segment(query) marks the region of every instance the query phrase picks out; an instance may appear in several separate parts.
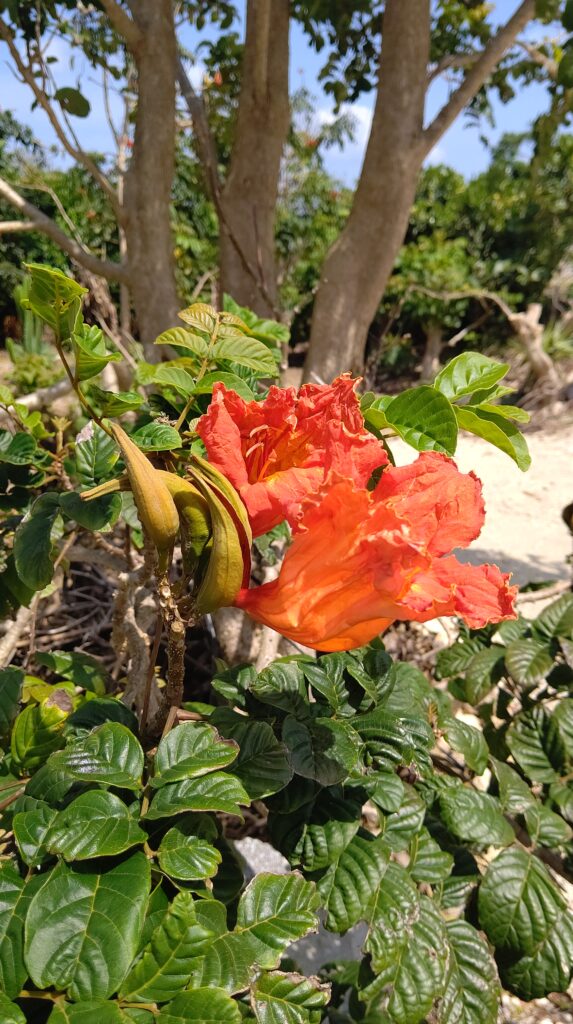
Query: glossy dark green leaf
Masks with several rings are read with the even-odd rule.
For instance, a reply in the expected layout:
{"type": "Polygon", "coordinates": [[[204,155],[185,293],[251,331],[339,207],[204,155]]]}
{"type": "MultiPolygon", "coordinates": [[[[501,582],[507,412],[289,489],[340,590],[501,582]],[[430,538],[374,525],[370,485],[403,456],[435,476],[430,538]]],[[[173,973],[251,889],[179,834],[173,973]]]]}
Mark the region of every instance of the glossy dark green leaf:
{"type": "Polygon", "coordinates": [[[230,774],[222,772],[212,772],[211,774],[192,779],[186,779],[180,782],[167,784],[157,791],[146,814],[146,818],[152,820],[169,816],[187,811],[218,811],[242,817],[240,805],[249,806],[250,798],[241,783],[230,774]]]}
{"type": "Polygon", "coordinates": [[[145,452],[162,451],[168,451],[181,448],[182,444],[181,438],[177,430],[173,427],[163,423],[151,422],[135,431],[130,435],[132,440],[136,443],[141,450],[145,452]]]}
{"type": "Polygon", "coordinates": [[[9,733],[13,722],[18,712],[24,676],[24,671],[20,668],[10,666],[0,670],[0,738],[6,737],[9,733]]]}
{"type": "Polygon", "coordinates": [[[483,845],[507,846],[515,839],[514,831],[503,815],[499,802],[494,797],[466,786],[451,786],[440,795],[440,810],[442,818],[448,829],[457,837],[468,842],[483,845]]]}
{"type": "Polygon", "coordinates": [[[108,792],[95,790],[80,795],[66,808],[58,813],[50,828],[47,843],[48,849],[68,861],[81,860],[98,856],[112,856],[123,852],[135,845],[143,843],[147,838],[147,834],[140,828],[124,803],[116,796],[108,792]]]}
{"type": "Polygon", "coordinates": [[[105,336],[100,328],[94,325],[90,326],[84,324],[80,331],[75,331],[72,335],[72,341],[75,360],[75,374],[78,381],[86,381],[98,375],[109,363],[121,360],[120,354],[116,352],[108,352],[106,345],[105,336]]]}
{"type": "Polygon", "coordinates": [[[444,735],[453,750],[462,754],[467,765],[470,769],[480,775],[484,772],[487,766],[489,754],[489,749],[481,731],[473,726],[457,718],[452,718],[447,720],[444,726],[444,735]]]}
{"type": "Polygon", "coordinates": [[[522,685],[532,687],[540,682],[546,677],[553,667],[553,658],[549,645],[540,642],[532,638],[521,638],[510,643],[506,651],[505,662],[507,669],[514,680],[522,685]]]}
{"type": "Polygon", "coordinates": [[[103,479],[108,479],[119,456],[119,452],[114,440],[102,428],[90,421],[88,428],[82,431],[83,439],[77,440],[75,452],[76,462],[76,472],[81,484],[86,488],[95,485],[103,479]]]}
{"type": "Polygon", "coordinates": [[[74,870],[62,862],[54,869],[31,902],[26,921],[26,965],[34,984],[41,989],[53,987],[66,991],[73,1001],[108,998],[119,987],[136,952],[150,887],[150,870],[148,861],[143,853],[136,854],[100,874],[74,870]]]}
{"type": "Polygon", "coordinates": [[[333,785],[344,780],[356,765],[361,747],[360,737],[347,723],[327,718],[322,718],[302,722],[289,715],[285,720],[282,731],[282,737],[289,754],[292,765],[296,774],[313,779],[325,786],[333,785]]]}
{"type": "Polygon", "coordinates": [[[317,977],[308,978],[296,973],[269,972],[261,974],[251,988],[251,998],[256,1020],[261,1024],[311,1024],[322,1019],[322,1011],[329,1001],[330,995],[330,985],[321,983],[317,977]]]}
{"type": "Polygon", "coordinates": [[[5,862],[0,868],[0,990],[9,998],[16,998],[29,975],[23,958],[24,946],[24,923],[30,902],[37,886],[36,880],[26,883],[11,864],[5,862]]]}
{"type": "Polygon", "coordinates": [[[197,988],[190,992],[186,992],[179,995],[170,1003],[162,1008],[157,1018],[157,1024],[240,1024],[243,1019],[237,1002],[221,989],[208,987],[197,988]]]}
{"type": "MultiPolygon", "coordinates": [[[[458,430],[456,416],[448,399],[433,387],[422,385],[404,391],[390,401],[384,410],[384,414],[388,422],[397,432],[405,442],[419,451],[438,451],[452,456],[456,450],[458,430]]],[[[376,408],[376,401],[371,408],[376,408]]]]}
{"type": "Polygon", "coordinates": [[[519,713],[512,722],[506,736],[506,742],[515,760],[526,775],[534,782],[552,783],[558,776],[557,768],[563,763],[564,755],[563,743],[557,729],[552,725],[550,717],[540,705],[530,711],[519,713]]]}
{"type": "Polygon", "coordinates": [[[98,782],[106,785],[132,789],[140,788],[144,761],[143,751],[138,741],[127,727],[115,722],[106,722],[84,738],[75,742],[52,758],[52,766],[83,782],[98,782]]]}
{"type": "Polygon", "coordinates": [[[185,779],[197,778],[213,771],[227,766],[236,760],[239,749],[237,743],[231,739],[223,739],[211,725],[201,722],[185,722],[171,730],[160,742],[155,757],[152,785],[156,788],[185,779]]]}
{"type": "Polygon", "coordinates": [[[128,1019],[116,1001],[96,1000],[89,1000],[76,1004],[59,1001],[55,1006],[46,1024],[128,1024],[128,1019]]]}
{"type": "Polygon", "coordinates": [[[60,495],[60,507],[65,516],[84,528],[93,531],[99,531],[114,524],[118,519],[122,509],[122,500],[120,494],[104,495],[91,501],[82,501],[81,496],[73,491],[60,495]]]}
{"type": "Polygon", "coordinates": [[[46,493],[37,498],[32,507],[28,516],[16,530],[13,548],[16,570],[21,581],[33,591],[41,590],[50,583],[53,573],[53,547],[51,534],[56,519],[60,512],[59,495],[52,493],[46,493]]]}
{"type": "Polygon", "coordinates": [[[25,863],[31,867],[37,867],[50,857],[47,846],[52,826],[57,816],[58,811],[46,804],[40,803],[38,807],[16,813],[13,819],[13,831],[20,855],[25,863]]]}
{"type": "Polygon", "coordinates": [[[194,971],[192,987],[211,986],[225,989],[229,993],[239,992],[248,986],[255,966],[274,970],[287,946],[317,927],[316,911],[319,900],[314,884],[306,881],[297,873],[286,875],[276,875],[261,873],[248,885],[240,899],[237,911],[237,922],[234,930],[221,932],[207,951],[204,958],[194,971]]]}
{"type": "Polygon", "coordinates": [[[132,968],[123,983],[120,996],[127,1001],[156,1002],[167,1002],[184,989],[189,981],[193,967],[193,960],[204,952],[213,933],[196,920],[194,897],[188,891],[177,894],[160,924],[152,935],[140,958],[132,968]]]}
{"type": "Polygon", "coordinates": [[[540,613],[534,621],[533,626],[536,635],[546,636],[549,640],[554,637],[573,637],[573,593],[565,593],[550,604],[540,613]]]}
{"type": "Polygon", "coordinates": [[[462,919],[447,922],[446,929],[450,955],[445,991],[437,1009],[436,1024],[497,1024],[501,992],[496,965],[486,943],[474,927],[462,919]]]}
{"type": "Polygon", "coordinates": [[[0,463],[5,463],[16,466],[32,464],[40,454],[38,447],[35,440],[30,434],[22,433],[17,433],[13,436],[7,432],[0,432],[0,463]]]}
{"type": "Polygon", "coordinates": [[[293,769],[288,759],[286,747],[278,741],[271,726],[264,722],[250,720],[233,713],[230,709],[217,709],[212,716],[212,720],[223,735],[235,741],[239,747],[238,759],[233,763],[232,773],[244,786],[252,800],[261,799],[278,791],[288,784],[293,775],[293,769]]]}
{"type": "Polygon", "coordinates": [[[436,885],[444,880],[450,875],[454,860],[451,854],[442,850],[436,841],[432,838],[427,829],[423,828],[411,839],[409,851],[410,859],[408,869],[413,879],[417,882],[436,885]]]}
{"type": "Polygon", "coordinates": [[[221,852],[212,844],[218,837],[217,828],[212,819],[206,816],[195,816],[189,815],[167,831],[161,841],[158,852],[158,859],[161,869],[172,878],[190,880],[209,878],[216,874],[222,859],[221,852]]]}
{"type": "Polygon", "coordinates": [[[388,864],[389,850],[382,838],[372,839],[357,835],[351,841],[343,850],[335,863],[329,867],[318,883],[319,892],[327,911],[326,926],[330,931],[345,932],[357,922],[366,918],[369,904],[374,900],[388,864]]]}
{"type": "Polygon", "coordinates": [[[143,396],[137,392],[129,391],[115,393],[117,392],[106,391],[93,384],[90,387],[90,394],[97,402],[101,410],[101,415],[108,417],[118,417],[129,411],[138,410],[145,400],[143,396]]]}

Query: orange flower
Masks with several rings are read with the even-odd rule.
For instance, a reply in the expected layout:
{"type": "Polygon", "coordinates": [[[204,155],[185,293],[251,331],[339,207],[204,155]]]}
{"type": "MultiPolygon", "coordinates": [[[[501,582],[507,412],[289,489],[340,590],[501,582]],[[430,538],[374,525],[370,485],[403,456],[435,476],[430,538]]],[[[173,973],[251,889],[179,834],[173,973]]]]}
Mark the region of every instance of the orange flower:
{"type": "Polygon", "coordinates": [[[285,519],[295,527],[302,514],[302,503],[309,494],[322,495],[327,489],[329,476],[333,473],[349,478],[360,486],[365,485],[376,468],[386,464],[387,456],[379,441],[365,430],[358,399],[354,391],[356,382],[346,373],[329,385],[304,385],[297,396],[294,388],[284,389],[271,387],[267,398],[261,402],[247,402],[220,383],[215,385],[212,402],[207,413],[199,421],[197,429],[206,447],[210,462],[226,475],[241,496],[246,506],[255,536],[261,535],[285,519]]]}
{"type": "Polygon", "coordinates": [[[472,628],[515,617],[513,604],[517,588],[509,586],[509,577],[492,565],[475,566],[462,564],[453,555],[443,556],[454,547],[466,545],[479,534],[485,516],[479,481],[472,475],[461,474],[453,462],[435,453],[424,453],[411,467],[387,468],[373,493],[356,487],[351,481],[339,479],[318,503],[307,507],[277,579],[258,588],[241,591],[235,603],[256,619],[301,644],[325,651],[347,650],[365,644],[396,620],[425,621],[438,616],[458,615],[472,628]]]}

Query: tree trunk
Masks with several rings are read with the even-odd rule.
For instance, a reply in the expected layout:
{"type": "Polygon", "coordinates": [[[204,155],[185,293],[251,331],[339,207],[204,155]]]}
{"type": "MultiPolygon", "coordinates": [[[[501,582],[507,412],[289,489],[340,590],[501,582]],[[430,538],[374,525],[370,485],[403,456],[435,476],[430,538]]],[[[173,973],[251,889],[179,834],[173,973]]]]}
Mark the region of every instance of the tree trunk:
{"type": "Polygon", "coordinates": [[[304,374],[304,380],[322,379],[328,381],[345,370],[360,372],[363,366],[364,342],[405,235],[423,156],[422,137],[430,38],[430,0],[388,0],[385,8],[378,93],[370,136],[352,209],[344,229],[327,256],[321,275],[313,312],[310,347],[304,374]]]}
{"type": "Polygon", "coordinates": [[[130,273],[130,285],[140,337],[144,345],[147,359],[156,360],[159,352],[152,344],[157,335],[175,323],[179,305],[176,291],[170,209],[175,156],[175,113],[176,45],[172,0],[139,0],[132,7],[133,18],[140,33],[140,42],[135,54],[137,67],[138,93],[133,151],[125,181],[126,235],[130,273]]]}
{"type": "Polygon", "coordinates": [[[243,305],[249,306],[261,316],[276,316],[277,302],[274,225],[281,157],[286,140],[290,121],[288,89],[289,33],[289,0],[248,0],[246,37],[243,57],[240,100],[229,174],[221,196],[220,263],[222,289],[243,305]]]}
{"type": "Polygon", "coordinates": [[[543,347],[543,337],[544,329],[540,321],[542,307],[540,303],[531,303],[525,312],[515,314],[509,317],[509,321],[523,347],[533,375],[537,381],[545,381],[555,388],[559,387],[559,382],[555,366],[551,358],[543,347]]]}
{"type": "Polygon", "coordinates": [[[443,346],[443,331],[441,325],[432,320],[426,327],[426,341],[422,360],[420,377],[421,381],[427,383],[433,381],[440,369],[440,358],[443,346]]]}
{"type": "Polygon", "coordinates": [[[432,122],[424,130],[423,118],[430,44],[430,0],[388,0],[385,6],[378,92],[372,127],[360,179],[351,212],[344,230],[330,251],[323,267],[313,314],[310,346],[303,379],[331,379],[344,370],[362,371],[367,332],[383,294],[404,236],[422,162],[441,137],[484,84],[535,12],[535,0],[523,0],[512,16],[489,41],[432,122]]]}

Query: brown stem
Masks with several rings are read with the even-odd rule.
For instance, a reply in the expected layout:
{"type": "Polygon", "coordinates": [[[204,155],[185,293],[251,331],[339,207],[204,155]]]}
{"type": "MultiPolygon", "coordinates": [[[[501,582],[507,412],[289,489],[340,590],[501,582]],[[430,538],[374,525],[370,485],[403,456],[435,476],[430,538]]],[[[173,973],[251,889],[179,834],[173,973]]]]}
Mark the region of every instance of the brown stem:
{"type": "Polygon", "coordinates": [[[152,648],[149,657],[149,662],[144,691],[141,718],[141,732],[144,733],[146,727],[149,709],[152,681],[153,683],[154,672],[160,645],[163,627],[163,614],[161,610],[158,610],[155,632],[152,648]]]}

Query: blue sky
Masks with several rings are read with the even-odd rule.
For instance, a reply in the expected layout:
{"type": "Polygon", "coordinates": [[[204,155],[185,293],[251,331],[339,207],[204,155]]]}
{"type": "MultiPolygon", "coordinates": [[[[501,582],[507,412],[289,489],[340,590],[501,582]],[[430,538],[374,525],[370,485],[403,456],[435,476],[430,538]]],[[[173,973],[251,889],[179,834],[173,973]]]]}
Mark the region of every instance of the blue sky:
{"type": "MultiPolygon", "coordinates": [[[[504,132],[524,130],[534,117],[547,107],[547,94],[542,85],[533,84],[527,87],[520,87],[515,99],[505,106],[494,100],[495,128],[482,123],[479,128],[471,124],[462,116],[445,135],[429,158],[433,163],[445,162],[469,178],[483,170],[489,163],[489,151],[480,139],[482,132],[493,145],[504,132]]],[[[80,141],[85,148],[103,152],[112,151],[112,141],[105,115],[101,85],[94,71],[83,58],[75,57],[74,66],[70,66],[70,54],[63,44],[56,42],[51,52],[59,61],[51,66],[59,86],[79,84],[91,103],[92,111],[87,120],[72,119],[80,141]]],[[[31,111],[31,98],[28,88],[17,80],[10,69],[7,48],[0,41],[0,107],[12,110],[19,119],[32,127],[38,138],[47,146],[57,141],[42,110],[31,111]]],[[[332,114],[332,102],[322,91],[317,80],[323,56],[315,53],[308,44],[300,26],[294,24],[291,35],[291,90],[304,84],[316,98],[317,121],[329,118],[332,114]]],[[[343,182],[352,185],[358,176],[369,129],[374,95],[370,92],[351,108],[356,122],[355,141],[346,145],[343,151],[334,148],[327,153],[326,162],[328,170],[343,182]]],[[[427,108],[427,120],[431,118],[447,98],[448,84],[439,80],[430,91],[427,108]]],[[[518,0],[497,0],[492,6],[492,20],[498,23],[506,20],[518,6],[518,0]]],[[[532,25],[528,31],[529,38],[541,39],[549,31],[544,26],[532,25]]],[[[200,80],[202,70],[196,66],[193,76],[200,80]]],[[[183,40],[188,47],[194,42],[188,36],[183,40]]]]}

